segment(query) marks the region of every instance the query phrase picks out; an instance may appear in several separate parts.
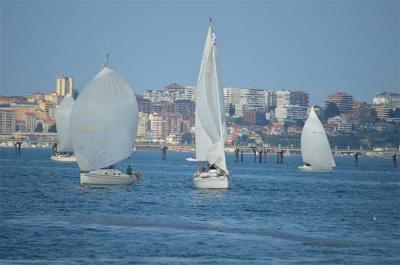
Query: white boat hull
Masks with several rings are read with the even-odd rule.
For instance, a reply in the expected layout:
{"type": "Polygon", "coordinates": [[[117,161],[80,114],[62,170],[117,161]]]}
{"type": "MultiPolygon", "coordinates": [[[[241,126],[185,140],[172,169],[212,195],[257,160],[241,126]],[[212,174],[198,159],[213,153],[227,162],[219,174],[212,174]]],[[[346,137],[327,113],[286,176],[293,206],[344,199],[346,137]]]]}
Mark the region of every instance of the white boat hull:
{"type": "Polygon", "coordinates": [[[212,171],[204,172],[196,172],[193,176],[193,181],[196,188],[205,189],[227,189],[229,186],[228,177],[225,175],[219,175],[211,170],[212,171]]]}
{"type": "Polygon", "coordinates": [[[325,168],[312,166],[302,165],[303,166],[299,166],[298,168],[303,171],[318,172],[330,171],[334,168],[325,168]]]}
{"type": "Polygon", "coordinates": [[[52,160],[62,162],[76,162],[76,157],[73,155],[52,155],[51,158],[52,160]]]}
{"type": "Polygon", "coordinates": [[[96,170],[87,172],[82,172],[80,176],[80,184],[85,185],[85,184],[98,185],[128,185],[132,183],[134,177],[123,173],[121,171],[114,169],[98,169],[100,170],[96,170]]]}

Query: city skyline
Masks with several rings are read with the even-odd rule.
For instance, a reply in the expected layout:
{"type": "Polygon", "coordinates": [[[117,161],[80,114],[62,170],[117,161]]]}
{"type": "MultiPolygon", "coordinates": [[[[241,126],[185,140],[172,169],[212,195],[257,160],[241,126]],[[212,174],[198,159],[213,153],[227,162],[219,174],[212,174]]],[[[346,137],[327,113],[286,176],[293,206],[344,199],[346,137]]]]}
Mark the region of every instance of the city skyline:
{"type": "Polygon", "coordinates": [[[214,18],[224,87],[251,87],[277,90],[284,89],[301,90],[311,94],[310,103],[321,105],[327,96],[336,91],[344,91],[367,103],[377,93],[384,91],[397,91],[400,86],[399,67],[399,18],[400,2],[394,1],[360,3],[318,2],[284,3],[272,2],[230,3],[222,2],[201,4],[197,2],[190,3],[176,2],[161,3],[125,2],[111,3],[75,2],[19,2],[1,1],[1,77],[0,94],[7,96],[16,95],[22,96],[38,91],[48,92],[54,89],[54,76],[73,75],[76,89],[81,90],[101,66],[104,56],[109,51],[111,55],[110,66],[125,77],[135,89],[135,93],[140,94],[149,89],[160,90],[168,84],[175,82],[186,85],[195,85],[209,16],[214,18]]]}

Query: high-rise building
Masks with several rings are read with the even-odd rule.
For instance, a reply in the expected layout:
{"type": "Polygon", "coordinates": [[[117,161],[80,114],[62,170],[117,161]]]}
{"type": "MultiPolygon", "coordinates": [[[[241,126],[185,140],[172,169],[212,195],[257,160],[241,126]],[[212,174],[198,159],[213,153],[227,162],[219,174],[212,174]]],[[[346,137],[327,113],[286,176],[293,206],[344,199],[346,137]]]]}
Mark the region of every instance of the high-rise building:
{"type": "Polygon", "coordinates": [[[151,111],[151,100],[147,99],[140,95],[136,95],[136,97],[138,104],[138,108],[139,112],[141,112],[149,114],[151,111]]]}
{"type": "Polygon", "coordinates": [[[149,117],[150,129],[153,135],[153,138],[159,140],[163,138],[163,118],[160,113],[154,112],[149,115],[149,117]]]}
{"type": "Polygon", "coordinates": [[[29,132],[34,132],[35,129],[37,124],[37,119],[34,113],[26,113],[26,131],[29,132]]]}
{"type": "Polygon", "coordinates": [[[393,109],[396,108],[400,108],[400,94],[398,93],[382,92],[384,93],[379,93],[374,96],[373,100],[373,104],[376,105],[383,105],[388,106],[388,107],[393,109]]]}
{"type": "Polygon", "coordinates": [[[244,114],[243,119],[246,123],[254,125],[265,125],[267,121],[265,111],[245,111],[244,114]]]}
{"type": "Polygon", "coordinates": [[[149,121],[149,114],[144,112],[139,112],[139,116],[137,134],[137,140],[143,140],[146,138],[148,129],[149,121]]]}
{"type": "Polygon", "coordinates": [[[371,108],[370,104],[360,101],[354,101],[353,104],[351,114],[351,119],[356,122],[363,122],[367,121],[368,114],[371,108]]]}
{"type": "Polygon", "coordinates": [[[0,107],[0,135],[9,134],[11,134],[15,132],[16,130],[16,122],[15,111],[8,107],[0,107]]]}
{"type": "Polygon", "coordinates": [[[347,113],[351,111],[352,110],[353,102],[353,97],[350,95],[344,92],[336,92],[333,94],[328,96],[326,102],[326,106],[331,102],[336,104],[341,114],[342,113],[347,113]]]}
{"type": "Polygon", "coordinates": [[[62,77],[58,77],[56,80],[56,92],[57,96],[64,96],[68,94],[72,95],[73,93],[73,77],[63,76],[62,77]]]}
{"type": "Polygon", "coordinates": [[[265,91],[261,89],[250,88],[245,92],[247,92],[245,96],[244,96],[247,100],[243,107],[243,110],[249,111],[254,110],[254,111],[264,109],[265,111],[265,91]]]}
{"type": "Polygon", "coordinates": [[[275,92],[275,91],[270,90],[266,90],[265,93],[265,104],[266,108],[275,108],[277,105],[277,96],[275,92]]]}
{"type": "Polygon", "coordinates": [[[390,117],[391,108],[389,106],[385,105],[373,105],[373,109],[374,109],[379,119],[384,120],[390,117]]]}
{"type": "Polygon", "coordinates": [[[195,101],[195,87],[193,86],[185,86],[184,95],[185,95],[185,99],[188,100],[195,101]]]}
{"type": "Polygon", "coordinates": [[[307,116],[307,110],[308,108],[304,106],[292,105],[285,105],[279,106],[278,104],[278,106],[275,110],[275,118],[276,118],[278,122],[287,122],[302,121],[306,120],[307,116]]]}
{"type": "Polygon", "coordinates": [[[276,96],[276,106],[295,105],[299,106],[308,107],[309,103],[309,97],[308,93],[301,91],[284,90],[280,90],[275,92],[276,96]]]}
{"type": "Polygon", "coordinates": [[[235,88],[232,87],[228,88],[224,88],[224,99],[225,113],[229,113],[232,106],[235,110],[234,114],[232,115],[235,117],[240,117],[243,115],[242,112],[241,92],[241,88],[235,88]]]}

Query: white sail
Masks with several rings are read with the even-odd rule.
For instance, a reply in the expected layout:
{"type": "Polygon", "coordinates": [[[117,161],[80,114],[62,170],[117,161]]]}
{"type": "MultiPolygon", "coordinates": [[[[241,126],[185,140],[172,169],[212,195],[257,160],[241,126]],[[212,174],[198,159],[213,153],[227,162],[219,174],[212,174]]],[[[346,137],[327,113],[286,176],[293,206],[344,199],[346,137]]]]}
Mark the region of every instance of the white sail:
{"type": "Polygon", "coordinates": [[[224,111],[223,90],[220,85],[215,36],[212,29],[212,25],[210,24],[205,45],[199,74],[197,83],[196,96],[196,161],[207,161],[211,164],[215,165],[223,171],[228,172],[226,165],[224,149],[224,145],[226,134],[225,130],[224,111]]]}
{"type": "Polygon", "coordinates": [[[315,168],[326,169],[330,169],[336,166],[326,134],[324,129],[317,115],[312,107],[309,114],[308,118],[303,128],[301,139],[301,150],[304,163],[308,163],[315,168]]]}
{"type": "Polygon", "coordinates": [[[73,148],[72,147],[72,136],[70,124],[71,115],[72,111],[75,101],[71,95],[67,94],[64,98],[59,106],[56,111],[56,122],[58,139],[58,143],[57,150],[61,152],[72,152],[73,148]]]}
{"type": "Polygon", "coordinates": [[[78,165],[82,171],[94,170],[107,167],[127,158],[131,154],[134,141],[136,136],[138,121],[138,108],[136,98],[130,85],[119,75],[105,66],[89,83],[83,90],[76,101],[72,114],[71,124],[73,129],[73,149],[77,158],[78,165]]]}

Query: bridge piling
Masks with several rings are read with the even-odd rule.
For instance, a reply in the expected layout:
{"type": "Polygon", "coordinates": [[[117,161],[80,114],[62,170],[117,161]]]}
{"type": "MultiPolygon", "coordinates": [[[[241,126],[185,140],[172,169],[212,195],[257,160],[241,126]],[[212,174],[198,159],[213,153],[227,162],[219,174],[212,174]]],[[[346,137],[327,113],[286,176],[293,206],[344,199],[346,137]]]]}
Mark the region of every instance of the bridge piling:
{"type": "Polygon", "coordinates": [[[354,155],[354,164],[357,168],[358,166],[358,158],[359,154],[357,151],[354,155]]]}
{"type": "Polygon", "coordinates": [[[259,151],[259,163],[262,163],[262,156],[263,152],[261,148],[259,151]]]}
{"type": "Polygon", "coordinates": [[[162,146],[161,150],[162,156],[162,160],[166,160],[166,154],[168,147],[166,146],[162,146]]]}
{"type": "Polygon", "coordinates": [[[253,148],[253,159],[255,163],[256,161],[256,148],[253,148]]]}
{"type": "Polygon", "coordinates": [[[267,150],[265,149],[263,150],[264,154],[264,163],[268,162],[267,161],[267,150]]]}
{"type": "Polygon", "coordinates": [[[15,145],[15,154],[16,156],[20,156],[21,154],[21,148],[22,142],[16,142],[15,145]]]}
{"type": "Polygon", "coordinates": [[[241,151],[240,158],[241,162],[243,162],[243,148],[241,151]]]}
{"type": "Polygon", "coordinates": [[[392,159],[392,166],[393,168],[397,168],[397,154],[393,154],[392,159]]]}

